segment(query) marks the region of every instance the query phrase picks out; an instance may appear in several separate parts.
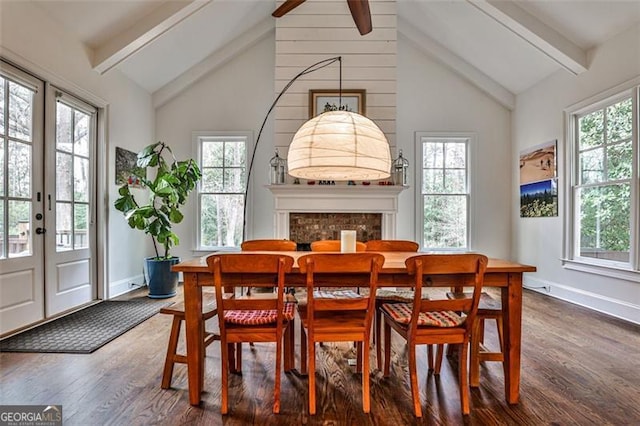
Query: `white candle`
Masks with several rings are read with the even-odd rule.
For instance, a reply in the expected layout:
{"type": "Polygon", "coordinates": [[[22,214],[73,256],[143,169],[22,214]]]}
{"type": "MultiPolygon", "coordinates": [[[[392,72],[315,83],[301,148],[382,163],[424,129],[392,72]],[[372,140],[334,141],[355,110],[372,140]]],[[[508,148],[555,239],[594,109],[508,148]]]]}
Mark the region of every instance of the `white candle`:
{"type": "Polygon", "coordinates": [[[356,230],[341,230],[341,253],[356,253],[356,230]]]}

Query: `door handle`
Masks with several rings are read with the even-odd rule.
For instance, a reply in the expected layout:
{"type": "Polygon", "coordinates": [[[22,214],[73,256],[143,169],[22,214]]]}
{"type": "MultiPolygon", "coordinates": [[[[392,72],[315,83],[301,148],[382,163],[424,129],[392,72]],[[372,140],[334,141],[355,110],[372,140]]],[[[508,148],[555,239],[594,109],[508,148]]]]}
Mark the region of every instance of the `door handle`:
{"type": "Polygon", "coordinates": [[[46,231],[46,229],[41,227],[37,227],[35,230],[35,233],[39,235],[44,234],[46,231]]]}

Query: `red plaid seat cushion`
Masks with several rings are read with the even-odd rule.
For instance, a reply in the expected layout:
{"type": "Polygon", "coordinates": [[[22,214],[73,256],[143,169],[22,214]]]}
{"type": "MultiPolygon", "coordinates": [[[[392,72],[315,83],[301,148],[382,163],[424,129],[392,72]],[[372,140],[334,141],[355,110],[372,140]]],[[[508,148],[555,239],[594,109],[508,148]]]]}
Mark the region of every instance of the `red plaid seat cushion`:
{"type": "MultiPolygon", "coordinates": [[[[466,317],[458,315],[458,314],[452,311],[436,311],[434,312],[421,312],[418,318],[418,326],[424,326],[447,327],[455,327],[460,325],[465,321],[466,317]]],[[[391,317],[395,321],[402,324],[406,324],[410,323],[412,314],[412,304],[404,303],[395,303],[393,304],[383,304],[382,307],[391,317]]]]}
{"type": "MultiPolygon", "coordinates": [[[[242,325],[263,325],[275,323],[277,320],[277,312],[274,308],[273,310],[230,310],[225,312],[224,316],[225,322],[242,325]]],[[[285,320],[290,321],[294,319],[295,303],[285,303],[283,315],[285,320]]]]}

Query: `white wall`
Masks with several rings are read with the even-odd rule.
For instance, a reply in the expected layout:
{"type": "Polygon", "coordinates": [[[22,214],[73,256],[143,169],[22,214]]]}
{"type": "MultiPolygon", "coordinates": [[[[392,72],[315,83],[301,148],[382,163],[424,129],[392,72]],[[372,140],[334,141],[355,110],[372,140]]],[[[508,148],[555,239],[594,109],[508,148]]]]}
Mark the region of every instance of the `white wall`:
{"type": "MultiPolygon", "coordinates": [[[[253,131],[255,139],[269,107],[275,98],[273,81],[275,53],[274,33],[270,33],[266,38],[211,73],[156,110],[156,129],[157,138],[170,144],[178,159],[195,156],[192,144],[192,131],[253,131]]],[[[255,161],[251,179],[253,186],[250,192],[249,206],[254,206],[253,217],[254,226],[249,228],[247,238],[273,238],[273,197],[267,189],[268,163],[274,152],[272,114],[263,132],[255,161]]],[[[171,252],[183,259],[193,258],[196,242],[196,196],[191,196],[185,209],[185,220],[174,228],[180,239],[180,245],[171,252]]]]}
{"type": "Polygon", "coordinates": [[[560,209],[558,218],[519,218],[518,208],[513,209],[515,255],[520,262],[537,266],[538,273],[525,275],[525,283],[533,287],[550,286],[550,295],[561,298],[640,323],[640,283],[565,269],[561,264],[563,227],[564,202],[569,195],[563,191],[566,177],[565,162],[564,116],[563,109],[640,75],[640,24],[622,33],[590,52],[590,65],[588,71],[578,76],[574,76],[564,71],[559,71],[517,97],[517,106],[513,117],[514,149],[511,157],[512,171],[512,202],[515,207],[519,204],[518,181],[518,154],[520,150],[555,139],[559,142],[559,191],[560,209]]]}
{"type": "MultiPolygon", "coordinates": [[[[342,55],[342,89],[364,89],[366,93],[365,115],[376,123],[385,134],[390,144],[392,155],[395,151],[396,139],[396,74],[397,30],[396,1],[372,0],[370,4],[372,26],[376,29],[363,37],[354,26],[347,2],[316,2],[304,7],[313,7],[313,14],[306,13],[304,8],[296,9],[287,15],[286,19],[275,20],[276,33],[275,87],[278,92],[299,72],[318,61],[342,55]],[[332,23],[327,27],[327,21],[332,23]]],[[[339,64],[336,63],[307,75],[300,79],[289,89],[285,98],[281,99],[275,111],[275,145],[285,157],[295,133],[309,117],[309,90],[325,89],[337,91],[339,80],[339,64]]]]}
{"type": "MultiPolygon", "coordinates": [[[[140,232],[131,230],[124,220],[123,216],[112,207],[117,194],[117,188],[114,182],[114,162],[116,145],[136,151],[145,145],[153,142],[154,118],[150,95],[119,72],[113,70],[102,76],[92,70],[85,47],[31,2],[9,2],[3,1],[1,5],[0,54],[20,66],[93,103],[104,103],[108,109],[109,117],[107,132],[106,158],[97,158],[100,164],[108,164],[107,169],[106,185],[99,189],[98,197],[103,197],[107,210],[98,212],[99,224],[108,221],[108,261],[106,281],[111,285],[106,295],[112,295],[128,289],[128,282],[141,282],[142,260],[149,248],[149,244],[140,232]]],[[[103,249],[107,242],[101,241],[103,249]]]]}
{"type": "Polygon", "coordinates": [[[397,146],[410,161],[409,179],[412,184],[411,189],[401,192],[398,221],[398,238],[415,239],[415,200],[419,191],[414,184],[419,162],[416,158],[415,131],[436,132],[475,132],[477,144],[473,178],[475,189],[471,199],[474,204],[473,249],[493,257],[509,259],[513,258],[510,248],[510,223],[512,204],[510,195],[511,185],[511,168],[510,111],[505,108],[454,72],[432,58],[426,56],[404,37],[399,37],[398,44],[397,146]]]}

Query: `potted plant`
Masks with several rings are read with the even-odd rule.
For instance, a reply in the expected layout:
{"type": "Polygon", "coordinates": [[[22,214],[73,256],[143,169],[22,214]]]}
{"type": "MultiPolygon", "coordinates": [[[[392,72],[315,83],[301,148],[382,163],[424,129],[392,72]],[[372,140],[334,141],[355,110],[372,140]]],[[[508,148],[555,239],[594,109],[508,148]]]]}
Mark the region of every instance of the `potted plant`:
{"type": "Polygon", "coordinates": [[[178,273],[170,271],[173,264],[179,263],[180,259],[170,255],[170,248],[179,244],[179,238],[172,230],[173,224],[180,223],[184,217],[180,209],[185,204],[188,195],[195,187],[201,176],[201,172],[196,162],[192,159],[181,161],[176,160],[169,146],[160,141],[145,148],[137,154],[137,168],[133,173],[149,191],[149,198],[146,203],[139,202],[130,190],[130,183],[126,183],[118,189],[120,197],[113,203],[116,209],[124,213],[130,227],[141,230],[152,237],[156,257],[145,258],[145,274],[149,289],[149,298],[167,298],[175,295],[178,281],[178,273]],[[171,163],[167,162],[163,154],[172,156],[171,163]],[[164,246],[164,251],[160,254],[158,246],[164,246]],[[155,176],[149,180],[147,176],[155,176]]]}

